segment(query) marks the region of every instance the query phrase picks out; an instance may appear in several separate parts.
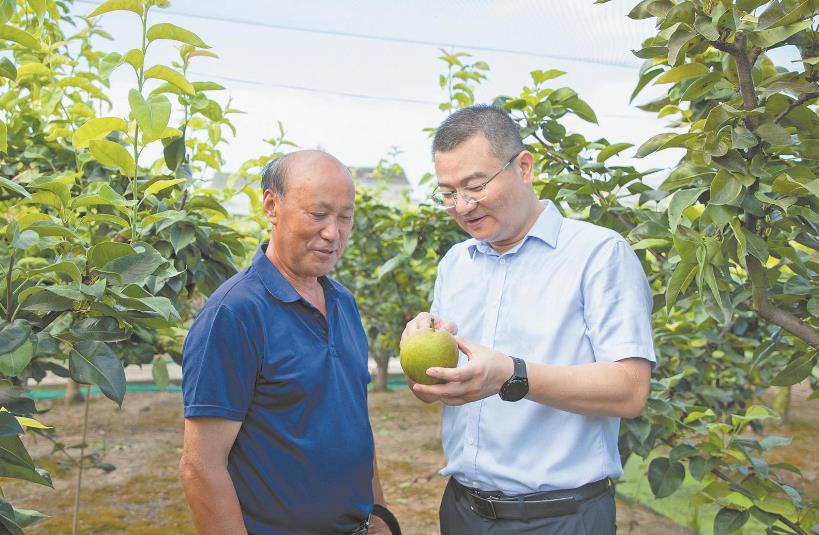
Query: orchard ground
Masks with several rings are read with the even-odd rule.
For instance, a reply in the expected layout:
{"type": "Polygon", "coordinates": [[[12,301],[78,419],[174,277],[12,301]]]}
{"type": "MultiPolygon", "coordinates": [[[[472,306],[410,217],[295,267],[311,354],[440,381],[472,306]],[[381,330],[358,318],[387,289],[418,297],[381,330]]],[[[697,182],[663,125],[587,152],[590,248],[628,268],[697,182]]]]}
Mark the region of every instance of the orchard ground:
{"type": "MultiPolygon", "coordinates": [[[[177,392],[129,393],[121,410],[100,395],[91,395],[87,453],[96,453],[101,461],[117,468],[107,473],[97,468],[87,469],[84,474],[79,532],[85,534],[165,535],[194,533],[177,472],[182,436],[181,395],[177,392]]],[[[422,404],[404,387],[391,392],[370,394],[370,407],[383,485],[392,510],[397,514],[406,535],[436,534],[438,502],[446,480],[436,474],[443,462],[439,438],[440,406],[422,404]]],[[[26,531],[32,534],[70,534],[77,471],[61,453],[51,455],[52,443],[29,435],[23,438],[37,464],[51,472],[55,490],[19,481],[3,483],[7,498],[17,506],[39,510],[51,517],[26,531]]],[[[675,535],[710,531],[709,520],[692,513],[681,499],[653,500],[648,484],[636,458],[618,492],[618,533],[675,535]],[[672,516],[684,526],[652,511],[649,506],[672,516]]],[[[794,444],[777,452],[777,461],[799,462],[804,470],[802,478],[796,477],[790,482],[801,489],[816,492],[819,463],[814,449],[819,437],[819,407],[815,402],[805,401],[810,389],[796,387],[793,398],[790,424],[784,429],[771,428],[769,432],[794,436],[794,444]]],[[[38,402],[38,408],[48,411],[38,417],[43,423],[57,425],[58,439],[68,445],[80,443],[84,405],[65,406],[58,399],[38,402]]],[[[71,456],[78,457],[78,450],[70,449],[71,456]]]]}

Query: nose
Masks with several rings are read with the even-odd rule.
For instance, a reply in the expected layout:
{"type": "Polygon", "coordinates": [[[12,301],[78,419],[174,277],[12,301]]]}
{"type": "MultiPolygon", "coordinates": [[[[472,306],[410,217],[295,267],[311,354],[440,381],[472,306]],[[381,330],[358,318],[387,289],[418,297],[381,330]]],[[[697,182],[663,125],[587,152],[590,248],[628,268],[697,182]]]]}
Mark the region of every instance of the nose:
{"type": "Polygon", "coordinates": [[[451,209],[455,211],[459,215],[464,215],[472,211],[475,207],[477,203],[472,202],[468,202],[463,199],[460,196],[456,198],[456,204],[451,209]]]}
{"type": "Polygon", "coordinates": [[[330,219],[322,228],[320,232],[320,237],[326,241],[331,242],[335,242],[339,239],[340,235],[340,227],[338,223],[335,218],[328,218],[330,219]]]}

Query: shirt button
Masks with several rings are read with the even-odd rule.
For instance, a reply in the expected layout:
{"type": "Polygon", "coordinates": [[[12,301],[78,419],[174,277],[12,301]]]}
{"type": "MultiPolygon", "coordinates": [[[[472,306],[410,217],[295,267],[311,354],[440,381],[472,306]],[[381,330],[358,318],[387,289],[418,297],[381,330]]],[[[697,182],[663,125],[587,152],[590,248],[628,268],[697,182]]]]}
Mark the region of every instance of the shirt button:
{"type": "Polygon", "coordinates": [[[501,263],[499,264],[506,264],[506,260],[507,259],[501,258],[499,262],[501,263]]]}
{"type": "Polygon", "coordinates": [[[472,445],[473,443],[474,445],[474,439],[471,437],[469,437],[468,440],[468,444],[472,445]]]}

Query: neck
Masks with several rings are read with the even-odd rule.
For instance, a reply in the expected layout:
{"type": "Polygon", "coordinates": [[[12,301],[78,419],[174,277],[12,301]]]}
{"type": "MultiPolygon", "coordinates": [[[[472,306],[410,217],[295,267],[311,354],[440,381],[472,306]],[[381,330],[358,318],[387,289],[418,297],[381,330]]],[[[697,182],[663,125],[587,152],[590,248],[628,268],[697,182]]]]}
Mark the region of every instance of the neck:
{"type": "Polygon", "coordinates": [[[272,239],[268,244],[265,251],[265,255],[268,259],[279,271],[282,275],[294,288],[300,295],[310,294],[321,288],[318,278],[313,276],[304,276],[294,273],[278,255],[276,249],[272,246],[272,239]]]}
{"type": "Polygon", "coordinates": [[[544,209],[543,204],[537,198],[533,198],[528,215],[522,226],[512,237],[494,242],[490,243],[491,247],[499,253],[503,253],[511,249],[521,243],[533,226],[544,209]]]}

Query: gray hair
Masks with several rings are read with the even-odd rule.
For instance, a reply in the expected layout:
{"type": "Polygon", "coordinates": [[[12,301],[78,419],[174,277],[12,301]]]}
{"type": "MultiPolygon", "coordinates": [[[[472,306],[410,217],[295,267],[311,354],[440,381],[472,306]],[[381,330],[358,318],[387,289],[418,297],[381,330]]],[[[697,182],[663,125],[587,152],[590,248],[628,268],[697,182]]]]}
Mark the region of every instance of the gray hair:
{"type": "Polygon", "coordinates": [[[269,189],[280,198],[284,198],[286,187],[286,178],[288,167],[287,161],[289,154],[271,161],[264,166],[261,172],[261,185],[262,193],[269,189]]]}
{"type": "Polygon", "coordinates": [[[516,124],[508,114],[500,108],[493,106],[482,104],[460,109],[445,119],[439,127],[433,139],[432,150],[433,156],[439,152],[449,152],[467,140],[478,134],[485,136],[490,144],[492,155],[500,160],[504,160],[525,148],[516,124]]]}

